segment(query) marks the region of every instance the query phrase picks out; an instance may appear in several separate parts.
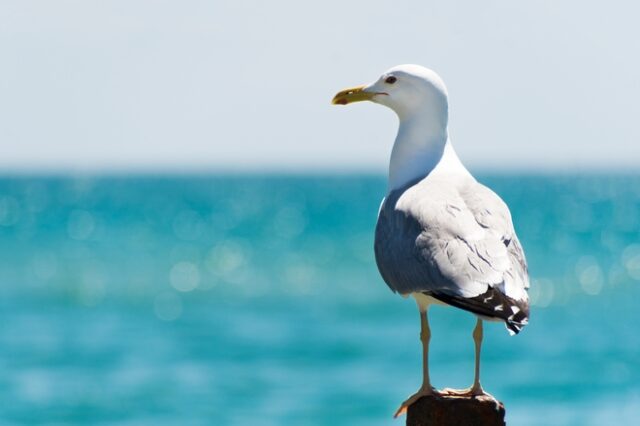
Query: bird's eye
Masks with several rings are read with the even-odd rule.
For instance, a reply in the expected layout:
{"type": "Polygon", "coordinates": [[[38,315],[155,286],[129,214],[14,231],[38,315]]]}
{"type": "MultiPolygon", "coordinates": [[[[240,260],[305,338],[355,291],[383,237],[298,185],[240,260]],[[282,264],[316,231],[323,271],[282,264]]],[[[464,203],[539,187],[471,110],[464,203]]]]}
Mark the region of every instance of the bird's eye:
{"type": "Polygon", "coordinates": [[[394,84],[397,80],[398,79],[394,76],[390,76],[385,79],[385,83],[390,84],[394,84]]]}

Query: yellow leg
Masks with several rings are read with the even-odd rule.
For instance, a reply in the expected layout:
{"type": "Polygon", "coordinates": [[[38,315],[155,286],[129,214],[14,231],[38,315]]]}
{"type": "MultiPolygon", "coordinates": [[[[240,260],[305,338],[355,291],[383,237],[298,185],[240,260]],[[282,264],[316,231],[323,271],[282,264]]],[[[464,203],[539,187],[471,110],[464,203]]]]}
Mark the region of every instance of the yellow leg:
{"type": "Polygon", "coordinates": [[[428,361],[429,345],[431,337],[431,333],[428,321],[427,311],[425,310],[424,312],[420,311],[421,325],[420,339],[423,347],[423,381],[421,389],[427,389],[431,390],[428,361]]]}
{"type": "Polygon", "coordinates": [[[480,383],[480,359],[481,347],[483,336],[483,324],[482,320],[478,317],[477,323],[472,335],[474,340],[475,348],[475,367],[474,382],[471,389],[471,395],[483,395],[484,391],[480,383]]]}
{"type": "Polygon", "coordinates": [[[473,384],[470,388],[462,390],[457,390],[448,388],[443,390],[443,393],[447,395],[464,396],[473,396],[488,395],[484,391],[480,383],[480,358],[483,335],[483,321],[478,317],[476,325],[472,334],[474,340],[475,350],[475,367],[474,380],[473,384]]]}
{"type": "Polygon", "coordinates": [[[428,360],[429,344],[431,336],[431,333],[428,321],[427,311],[420,310],[421,326],[420,338],[423,348],[423,381],[422,385],[418,391],[403,402],[394,415],[395,418],[405,413],[410,405],[411,405],[423,396],[438,394],[437,390],[432,387],[430,383],[428,360]]]}

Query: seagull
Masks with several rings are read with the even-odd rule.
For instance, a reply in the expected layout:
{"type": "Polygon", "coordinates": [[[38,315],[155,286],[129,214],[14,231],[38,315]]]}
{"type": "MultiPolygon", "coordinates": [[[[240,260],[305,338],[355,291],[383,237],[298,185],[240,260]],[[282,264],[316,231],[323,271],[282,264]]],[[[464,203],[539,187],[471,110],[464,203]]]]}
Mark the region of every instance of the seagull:
{"type": "Polygon", "coordinates": [[[421,325],[420,339],[423,347],[423,383],[419,390],[400,405],[394,417],[404,414],[410,405],[425,395],[454,395],[472,397],[487,395],[480,384],[480,354],[483,335],[483,321],[503,321],[511,334],[516,334],[528,323],[529,311],[528,291],[529,285],[528,268],[522,247],[516,235],[508,207],[498,195],[477,181],[464,166],[453,149],[448,130],[448,93],[443,81],[433,70],[417,65],[401,65],[389,69],[373,83],[340,91],[332,100],[332,104],[343,105],[363,101],[370,101],[389,107],[399,117],[399,129],[393,146],[389,165],[387,193],[380,206],[375,233],[374,251],[379,272],[392,291],[406,297],[413,296],[419,309],[421,325]],[[432,387],[429,376],[428,357],[431,333],[427,313],[430,305],[447,305],[471,312],[478,318],[472,334],[475,346],[475,374],[472,386],[464,390],[445,389],[441,392],[432,387]]]}

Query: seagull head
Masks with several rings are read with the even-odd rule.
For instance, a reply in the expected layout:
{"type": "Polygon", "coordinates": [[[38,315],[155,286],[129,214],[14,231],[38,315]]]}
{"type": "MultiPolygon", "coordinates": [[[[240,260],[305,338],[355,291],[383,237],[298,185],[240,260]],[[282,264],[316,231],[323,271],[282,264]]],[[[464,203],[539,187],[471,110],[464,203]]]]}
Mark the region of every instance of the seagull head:
{"type": "Polygon", "coordinates": [[[395,112],[402,121],[416,116],[437,118],[446,128],[448,108],[447,91],[443,81],[433,70],[417,65],[399,65],[386,71],[373,83],[346,89],[336,94],[331,103],[335,105],[345,105],[356,102],[365,101],[370,101],[387,106],[395,112]]]}

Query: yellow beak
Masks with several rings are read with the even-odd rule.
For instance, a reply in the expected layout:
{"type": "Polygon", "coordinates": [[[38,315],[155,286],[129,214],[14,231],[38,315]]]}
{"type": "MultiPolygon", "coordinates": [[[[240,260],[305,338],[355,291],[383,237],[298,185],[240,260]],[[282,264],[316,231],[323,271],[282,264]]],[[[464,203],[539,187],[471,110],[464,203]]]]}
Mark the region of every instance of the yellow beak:
{"type": "Polygon", "coordinates": [[[378,93],[372,92],[365,92],[364,89],[366,86],[362,85],[364,86],[360,86],[346,89],[341,91],[335,95],[332,101],[332,105],[346,105],[350,103],[358,102],[370,100],[378,93]]]}

